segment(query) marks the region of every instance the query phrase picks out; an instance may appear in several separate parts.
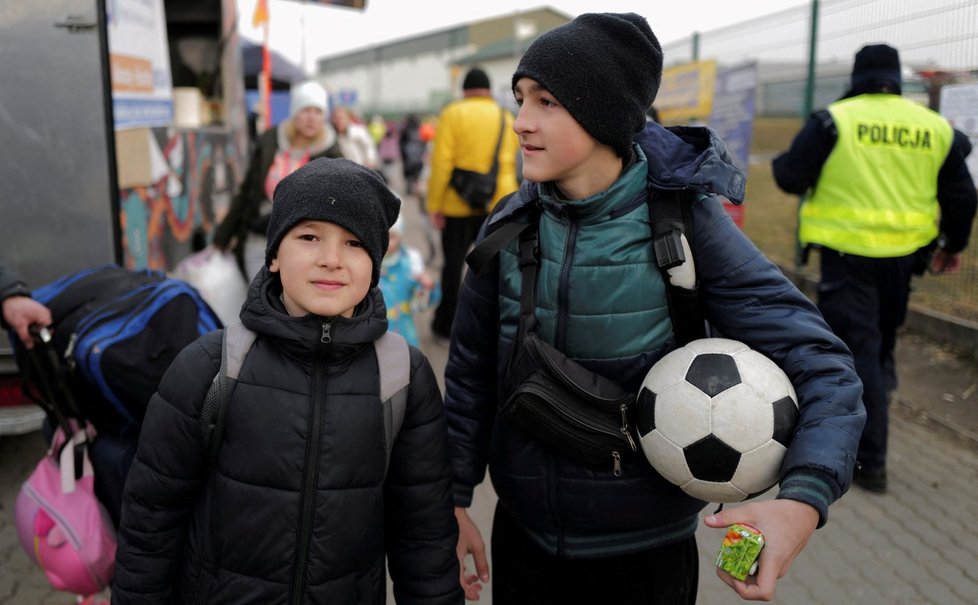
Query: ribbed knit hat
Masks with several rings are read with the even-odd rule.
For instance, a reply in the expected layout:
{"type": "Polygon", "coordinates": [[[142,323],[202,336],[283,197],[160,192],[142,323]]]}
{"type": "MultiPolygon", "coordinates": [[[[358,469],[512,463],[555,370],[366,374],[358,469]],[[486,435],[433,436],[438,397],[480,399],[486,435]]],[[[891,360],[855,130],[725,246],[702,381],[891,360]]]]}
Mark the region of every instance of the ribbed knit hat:
{"type": "Polygon", "coordinates": [[[579,16],[570,22],[544,33],[533,42],[522,57],[512,79],[513,88],[521,77],[531,78],[552,93],[583,128],[597,140],[614,148],[620,156],[627,156],[634,135],[645,127],[647,111],[656,96],[662,76],[663,56],[661,47],[645,18],[634,13],[588,13],[579,16]]]}
{"type": "Polygon", "coordinates": [[[329,115],[328,106],[328,96],[326,91],[319,83],[312,81],[306,81],[295,85],[290,90],[290,117],[295,116],[298,112],[307,107],[316,107],[322,110],[325,114],[329,115]]]}
{"type": "Polygon", "coordinates": [[[895,48],[885,44],[865,45],[856,53],[851,76],[851,85],[854,90],[864,90],[878,85],[882,83],[889,83],[899,91],[902,84],[902,78],[899,54],[895,48]]]}
{"type": "Polygon", "coordinates": [[[346,159],[320,158],[306,164],[281,180],[274,191],[272,210],[267,232],[266,266],[270,265],[285,234],[303,220],[318,220],[330,222],[345,228],[359,239],[373,262],[372,286],[377,286],[382,259],[388,248],[390,228],[398,217],[401,201],[388,187],[377,172],[346,159]]]}
{"type": "Polygon", "coordinates": [[[467,73],[463,81],[462,90],[479,89],[486,88],[487,89],[491,88],[490,81],[488,76],[485,71],[477,67],[474,67],[467,73]]]}

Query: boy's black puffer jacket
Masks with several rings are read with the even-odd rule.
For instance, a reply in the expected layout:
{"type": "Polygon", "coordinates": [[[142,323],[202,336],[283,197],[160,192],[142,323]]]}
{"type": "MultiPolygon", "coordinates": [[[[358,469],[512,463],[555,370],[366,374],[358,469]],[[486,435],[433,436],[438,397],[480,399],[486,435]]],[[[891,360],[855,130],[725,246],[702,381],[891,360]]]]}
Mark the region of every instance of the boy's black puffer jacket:
{"type": "Polygon", "coordinates": [[[405,419],[394,446],[386,479],[383,417],[378,391],[378,369],[372,342],[387,330],[386,312],[379,290],[373,289],[357,315],[350,319],[290,318],[283,311],[280,280],[264,269],[253,283],[240,318],[258,337],[246,358],[228,410],[226,426],[215,468],[208,470],[198,418],[205,393],[220,364],[221,332],[209,333],[183,351],[169,369],[149,407],[125,493],[112,598],[114,603],[259,603],[263,604],[384,603],[386,550],[398,603],[463,603],[456,554],[457,528],[452,509],[446,429],[440,393],[430,366],[419,350],[411,348],[411,382],[405,419]]]}

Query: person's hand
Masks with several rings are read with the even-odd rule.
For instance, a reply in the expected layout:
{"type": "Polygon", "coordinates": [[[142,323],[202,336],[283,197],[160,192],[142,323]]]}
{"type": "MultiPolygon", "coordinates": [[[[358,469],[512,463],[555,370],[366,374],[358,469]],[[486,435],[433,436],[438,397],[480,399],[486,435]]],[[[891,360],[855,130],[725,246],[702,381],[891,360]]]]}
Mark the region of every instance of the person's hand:
{"type": "Polygon", "coordinates": [[[794,500],[780,499],[752,503],[725,510],[705,518],[703,523],[712,528],[724,528],[734,523],[744,523],[761,531],[766,541],[760,555],[756,575],[747,577],[744,581],[737,580],[717,567],[717,576],[745,600],[769,601],[773,599],[777,581],[786,574],[796,556],[801,552],[814,532],[819,519],[818,512],[811,506],[794,500]]]}
{"type": "Polygon", "coordinates": [[[435,283],[432,277],[425,271],[424,271],[417,275],[418,282],[424,290],[430,290],[434,288],[435,283]]]}
{"type": "Polygon", "coordinates": [[[21,296],[17,295],[4,299],[2,305],[2,312],[4,320],[16,333],[25,346],[29,349],[33,348],[33,339],[30,333],[30,327],[35,324],[44,327],[50,326],[52,322],[52,316],[50,310],[44,305],[27,296],[21,296]]]}
{"type": "Polygon", "coordinates": [[[961,266],[961,253],[948,253],[941,249],[937,249],[934,253],[931,264],[931,271],[935,274],[945,274],[954,273],[960,270],[961,266]]]}
{"type": "Polygon", "coordinates": [[[455,514],[459,528],[459,539],[456,550],[460,567],[460,582],[464,592],[466,600],[477,601],[483,585],[489,581],[489,567],[485,549],[485,544],[477,527],[468,515],[466,509],[461,507],[455,507],[455,514]],[[476,573],[466,575],[466,558],[468,554],[472,555],[476,573]]]}
{"type": "Polygon", "coordinates": [[[443,230],[445,227],[445,215],[441,213],[429,213],[428,215],[430,224],[434,228],[438,230],[443,230]]]}

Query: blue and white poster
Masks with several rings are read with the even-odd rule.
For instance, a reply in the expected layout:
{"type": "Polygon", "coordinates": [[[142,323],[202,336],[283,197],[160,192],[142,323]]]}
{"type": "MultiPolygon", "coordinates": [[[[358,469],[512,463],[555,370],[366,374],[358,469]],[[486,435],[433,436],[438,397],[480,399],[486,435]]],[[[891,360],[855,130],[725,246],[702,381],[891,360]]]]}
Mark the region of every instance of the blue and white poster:
{"type": "Polygon", "coordinates": [[[108,16],[108,35],[114,119],[116,130],[144,127],[165,126],[173,123],[173,96],[163,0],[109,0],[106,5],[108,16]]]}
{"type": "Polygon", "coordinates": [[[746,173],[749,165],[749,156],[755,113],[755,101],[757,85],[757,70],[755,62],[738,67],[717,69],[712,111],[709,124],[723,139],[736,165],[746,173]]]}

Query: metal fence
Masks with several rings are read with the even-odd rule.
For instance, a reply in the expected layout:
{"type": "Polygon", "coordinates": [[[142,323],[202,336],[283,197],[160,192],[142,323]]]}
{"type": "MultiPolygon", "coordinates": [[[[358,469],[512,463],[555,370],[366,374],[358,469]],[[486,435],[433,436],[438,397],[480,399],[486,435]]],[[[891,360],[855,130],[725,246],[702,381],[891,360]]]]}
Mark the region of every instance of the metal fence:
{"type": "MultiPolygon", "coordinates": [[[[847,87],[853,56],[864,44],[884,42],[899,49],[905,74],[904,94],[938,109],[940,87],[953,82],[978,82],[978,0],[814,0],[808,5],[789,9],[708,32],[696,33],[663,47],[667,67],[700,60],[715,60],[720,67],[730,67],[756,61],[758,68],[758,90],[755,109],[759,117],[801,117],[809,110],[821,108],[840,97],[847,87]]],[[[978,322],[978,235],[976,226],[960,274],[921,281],[916,302],[967,321],[978,322]]]]}
{"type": "Polygon", "coordinates": [[[795,63],[805,69],[809,56],[813,14],[817,13],[817,60],[820,66],[835,64],[850,65],[854,51],[866,43],[885,42],[899,48],[903,62],[908,65],[966,71],[978,68],[978,0],[822,0],[809,6],[800,6],[704,33],[698,33],[666,45],[663,51],[668,65],[713,57],[722,65],[732,65],[747,61],[795,63]]]}

